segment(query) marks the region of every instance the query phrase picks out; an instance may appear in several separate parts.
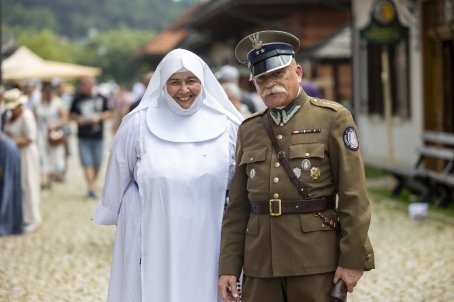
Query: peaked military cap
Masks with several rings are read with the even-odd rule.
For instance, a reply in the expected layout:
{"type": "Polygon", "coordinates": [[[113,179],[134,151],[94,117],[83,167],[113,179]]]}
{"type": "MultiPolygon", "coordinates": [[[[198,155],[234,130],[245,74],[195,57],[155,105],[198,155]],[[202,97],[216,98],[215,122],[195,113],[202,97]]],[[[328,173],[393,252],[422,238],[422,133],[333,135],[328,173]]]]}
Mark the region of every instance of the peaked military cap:
{"type": "Polygon", "coordinates": [[[252,77],[256,77],[287,66],[291,63],[296,51],[299,49],[300,43],[299,39],[295,36],[287,32],[270,30],[253,33],[242,39],[236,47],[235,52],[238,61],[243,64],[247,64],[252,77]]]}

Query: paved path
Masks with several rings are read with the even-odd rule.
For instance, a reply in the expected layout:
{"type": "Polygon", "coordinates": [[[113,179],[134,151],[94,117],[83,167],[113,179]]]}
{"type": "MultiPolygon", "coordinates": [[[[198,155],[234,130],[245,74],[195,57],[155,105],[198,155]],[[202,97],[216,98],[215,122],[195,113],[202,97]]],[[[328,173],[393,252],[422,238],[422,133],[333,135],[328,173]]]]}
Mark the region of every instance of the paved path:
{"type": "MultiPolygon", "coordinates": [[[[0,302],[40,301],[47,302],[61,301],[76,302],[80,301],[87,302],[105,301],[107,290],[111,255],[115,231],[114,227],[96,225],[90,219],[98,201],[84,199],[85,183],[77,160],[74,156],[71,160],[68,178],[65,184],[58,183],[53,186],[52,191],[42,191],[42,204],[43,224],[36,232],[18,236],[0,237],[0,302]]],[[[421,222],[414,221],[409,218],[405,209],[392,201],[372,196],[373,217],[370,236],[375,249],[377,269],[366,273],[353,294],[349,295],[349,302],[365,302],[369,301],[392,302],[444,302],[454,300],[454,226],[452,222],[431,218],[421,222]]]]}

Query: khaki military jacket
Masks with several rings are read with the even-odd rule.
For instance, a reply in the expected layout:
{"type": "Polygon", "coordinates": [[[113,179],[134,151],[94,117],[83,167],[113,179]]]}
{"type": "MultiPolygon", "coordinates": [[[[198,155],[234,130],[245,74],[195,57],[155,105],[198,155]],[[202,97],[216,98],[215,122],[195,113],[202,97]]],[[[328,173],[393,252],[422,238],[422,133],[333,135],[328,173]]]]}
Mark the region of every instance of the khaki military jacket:
{"type": "MultiPolygon", "coordinates": [[[[320,218],[311,213],[299,214],[286,214],[276,217],[265,214],[254,214],[250,212],[250,201],[267,203],[272,198],[295,200],[302,198],[280,164],[262,123],[262,114],[270,114],[268,109],[245,120],[239,129],[237,143],[237,163],[230,190],[230,203],[225,213],[222,229],[220,264],[219,275],[239,275],[243,268],[246,275],[253,277],[270,277],[303,275],[330,272],[339,267],[369,270],[374,268],[373,250],[367,235],[371,217],[371,211],[365,184],[364,166],[358,142],[355,140],[356,126],[349,111],[338,103],[309,97],[303,91],[293,103],[302,107],[284,124],[271,123],[280,147],[288,156],[293,170],[303,184],[306,192],[314,198],[325,196],[338,196],[338,214],[342,229],[341,237],[320,218]]],[[[322,214],[331,218],[336,218],[336,213],[332,210],[326,210],[322,214]]]]}

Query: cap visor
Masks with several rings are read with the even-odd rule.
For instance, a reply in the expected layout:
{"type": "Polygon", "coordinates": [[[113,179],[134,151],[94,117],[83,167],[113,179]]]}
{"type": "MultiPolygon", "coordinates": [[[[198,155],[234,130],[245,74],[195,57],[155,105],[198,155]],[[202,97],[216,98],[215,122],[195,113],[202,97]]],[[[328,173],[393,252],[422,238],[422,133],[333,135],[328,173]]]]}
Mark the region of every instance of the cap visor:
{"type": "Polygon", "coordinates": [[[287,66],[291,63],[293,56],[291,55],[279,55],[281,56],[277,56],[271,57],[256,64],[251,68],[251,75],[254,77],[260,76],[262,75],[273,71],[287,66]]]}

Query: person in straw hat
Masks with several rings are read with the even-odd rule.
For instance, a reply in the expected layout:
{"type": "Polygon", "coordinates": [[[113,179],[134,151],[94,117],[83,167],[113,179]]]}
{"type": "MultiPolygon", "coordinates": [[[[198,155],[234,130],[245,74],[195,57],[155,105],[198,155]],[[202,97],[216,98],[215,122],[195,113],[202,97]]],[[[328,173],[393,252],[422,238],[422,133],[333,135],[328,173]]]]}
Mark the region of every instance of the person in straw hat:
{"type": "MultiPolygon", "coordinates": [[[[20,154],[19,150],[11,138],[5,135],[0,128],[0,236],[3,236],[13,234],[19,234],[23,232],[22,194],[20,167],[20,154]]],[[[0,85],[0,113],[3,109],[2,106],[3,86],[0,85]]]]}
{"type": "Polygon", "coordinates": [[[23,211],[24,231],[29,232],[33,231],[40,226],[42,220],[40,212],[40,179],[39,156],[38,149],[36,144],[37,132],[36,120],[32,112],[24,106],[27,102],[27,98],[20,90],[15,88],[4,92],[3,99],[5,109],[11,112],[9,118],[5,121],[4,132],[13,139],[20,151],[21,171],[21,178],[23,193],[23,211]]]}

